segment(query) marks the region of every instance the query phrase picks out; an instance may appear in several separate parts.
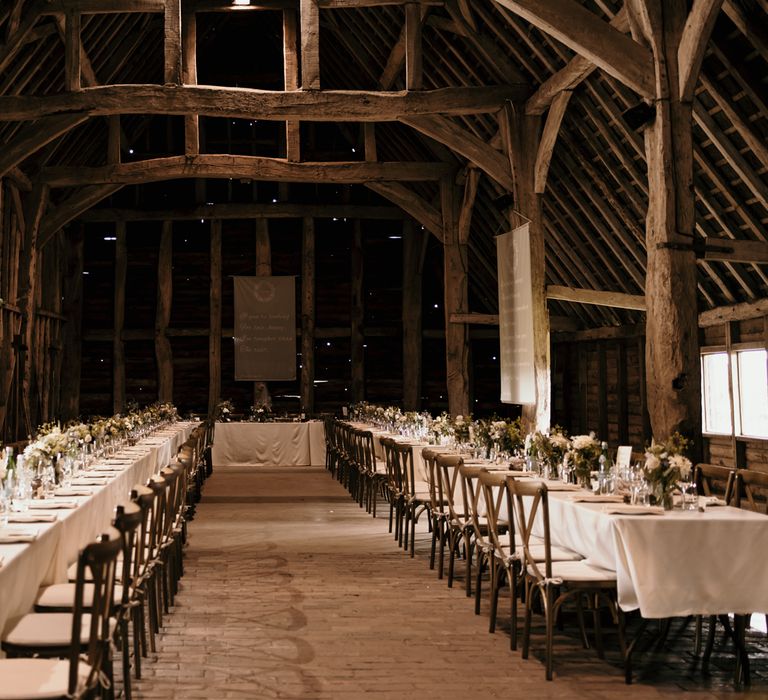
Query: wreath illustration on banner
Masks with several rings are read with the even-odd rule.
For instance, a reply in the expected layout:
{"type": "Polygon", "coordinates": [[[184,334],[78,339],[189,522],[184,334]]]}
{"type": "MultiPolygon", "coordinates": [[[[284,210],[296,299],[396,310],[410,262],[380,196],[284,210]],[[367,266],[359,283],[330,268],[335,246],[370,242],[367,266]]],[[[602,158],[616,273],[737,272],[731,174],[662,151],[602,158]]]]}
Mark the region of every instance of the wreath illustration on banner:
{"type": "Polygon", "coordinates": [[[275,296],[275,289],[274,284],[268,281],[262,281],[256,283],[254,290],[254,296],[256,301],[263,303],[269,302],[273,300],[275,296]]]}

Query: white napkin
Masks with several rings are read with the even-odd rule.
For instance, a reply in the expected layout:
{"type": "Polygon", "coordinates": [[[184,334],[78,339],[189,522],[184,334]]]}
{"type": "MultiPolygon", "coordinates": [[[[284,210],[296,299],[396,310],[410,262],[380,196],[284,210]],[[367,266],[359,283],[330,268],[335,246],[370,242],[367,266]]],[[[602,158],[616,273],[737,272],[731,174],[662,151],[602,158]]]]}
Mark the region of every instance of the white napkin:
{"type": "MultiPolygon", "coordinates": [[[[55,493],[55,497],[68,497],[91,496],[94,492],[94,488],[89,485],[79,485],[68,488],[59,488],[55,493]]],[[[100,486],[104,484],[96,484],[100,486]]]]}
{"type": "Polygon", "coordinates": [[[9,523],[31,523],[52,522],[56,521],[58,516],[56,514],[32,513],[18,513],[14,514],[11,514],[8,519],[9,523]]]}
{"type": "Polygon", "coordinates": [[[71,482],[72,487],[91,486],[100,486],[110,482],[112,477],[104,476],[84,476],[73,478],[71,482]]]}
{"type": "Polygon", "coordinates": [[[699,505],[705,508],[709,507],[718,506],[726,506],[728,505],[725,500],[722,499],[715,496],[704,496],[699,498],[699,505]]]}
{"type": "Polygon", "coordinates": [[[546,484],[548,491],[578,491],[582,490],[581,487],[575,484],[568,483],[556,480],[544,480],[543,483],[546,484]]]}
{"type": "Polygon", "coordinates": [[[39,510],[58,509],[73,509],[78,507],[78,503],[71,501],[49,499],[30,501],[28,504],[29,509],[39,510]]]}
{"type": "Polygon", "coordinates": [[[623,503],[624,499],[622,495],[604,494],[595,494],[585,493],[581,494],[575,493],[568,498],[574,502],[597,503],[623,503]]]}
{"type": "Polygon", "coordinates": [[[606,513],[610,514],[633,515],[664,515],[665,512],[663,508],[658,506],[632,505],[630,504],[617,504],[613,505],[605,505],[602,510],[606,513]]]}
{"type": "Polygon", "coordinates": [[[36,533],[32,532],[0,532],[0,544],[13,544],[33,542],[36,538],[36,533]]]}

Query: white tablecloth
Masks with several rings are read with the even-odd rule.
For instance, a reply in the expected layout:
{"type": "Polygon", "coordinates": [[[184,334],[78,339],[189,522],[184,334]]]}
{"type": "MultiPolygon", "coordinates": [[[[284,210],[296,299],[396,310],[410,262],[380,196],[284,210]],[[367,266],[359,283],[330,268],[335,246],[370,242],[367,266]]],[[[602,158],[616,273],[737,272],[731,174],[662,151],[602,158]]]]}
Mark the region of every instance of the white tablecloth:
{"type": "Polygon", "coordinates": [[[574,503],[565,492],[552,492],[549,497],[551,534],[554,543],[564,545],[585,556],[589,563],[615,571],[617,575],[619,605],[625,610],[639,609],[644,618],[659,618],[700,614],[768,612],[768,516],[728,507],[711,507],[704,512],[673,510],[661,515],[612,515],[605,513],[601,504],[574,503]]]}
{"type": "Polygon", "coordinates": [[[213,457],[214,466],[323,466],[325,462],[325,444],[324,425],[322,421],[309,421],[307,422],[275,422],[263,423],[247,422],[217,423],[214,434],[213,457]]]}
{"type": "Polygon", "coordinates": [[[127,502],[131,488],[138,483],[145,483],[149,476],[168,464],[197,423],[180,422],[161,430],[133,447],[128,448],[118,456],[130,460],[113,468],[119,473],[103,486],[95,487],[92,496],[62,497],[62,501],[78,501],[78,508],[31,512],[57,513],[57,519],[54,523],[10,524],[9,530],[37,532],[37,537],[34,542],[27,544],[0,545],[0,556],[3,560],[0,570],[0,633],[6,634],[17,617],[30,611],[40,586],[66,580],[67,566],[76,559],[80,549],[95,538],[111,522],[116,505],[127,502]]]}

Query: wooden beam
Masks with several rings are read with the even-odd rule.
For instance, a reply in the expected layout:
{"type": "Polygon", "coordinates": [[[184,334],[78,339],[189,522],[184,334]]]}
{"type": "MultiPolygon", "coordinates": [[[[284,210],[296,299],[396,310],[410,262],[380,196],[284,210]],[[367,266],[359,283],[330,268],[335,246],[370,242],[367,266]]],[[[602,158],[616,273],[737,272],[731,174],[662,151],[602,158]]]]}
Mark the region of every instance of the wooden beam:
{"type": "Polygon", "coordinates": [[[716,238],[705,238],[703,260],[710,260],[734,262],[748,264],[768,264],[768,242],[763,241],[739,240],[716,238]]]}
{"type": "Polygon", "coordinates": [[[653,58],[649,50],[607,23],[574,0],[552,0],[544,3],[539,0],[495,0],[500,4],[572,49],[635,91],[641,96],[651,98],[654,94],[653,58]]]}
{"type": "Polygon", "coordinates": [[[403,118],[401,122],[447,146],[457,153],[463,156],[497,182],[503,188],[511,191],[514,186],[508,158],[487,143],[453,121],[440,116],[403,118]]]}
{"type": "Polygon", "coordinates": [[[571,91],[561,91],[553,100],[547,116],[540,142],[538,147],[535,165],[534,180],[534,191],[542,195],[545,191],[549,167],[562,120],[572,93],[571,91]]]}
{"type": "Polygon", "coordinates": [[[387,181],[435,181],[451,171],[451,166],[444,163],[392,162],[368,162],[360,161],[319,163],[315,162],[294,163],[282,159],[251,156],[207,155],[177,156],[96,167],[51,167],[42,169],[41,180],[52,187],[69,187],[106,184],[121,185],[136,184],[174,179],[199,178],[230,179],[234,178],[264,181],[341,183],[352,184],[387,181]]]}
{"type": "Polygon", "coordinates": [[[320,19],[319,8],[317,0],[300,0],[299,5],[300,9],[301,41],[301,85],[304,90],[319,90],[321,86],[320,81],[320,59],[319,50],[320,28],[320,19]]]}
{"type": "Polygon", "coordinates": [[[123,222],[117,222],[115,230],[116,239],[114,267],[113,322],[113,413],[121,413],[125,410],[126,396],[126,377],[125,354],[123,334],[125,314],[126,284],[127,274],[127,252],[126,227],[123,222]]]}
{"type": "Polygon", "coordinates": [[[707,45],[721,7],[724,0],[695,0],[686,22],[678,49],[679,91],[682,100],[687,101],[692,99],[705,53],[707,45]]]}
{"type": "Polygon", "coordinates": [[[195,220],[204,219],[268,219],[301,218],[308,216],[315,218],[332,218],[400,220],[406,215],[397,207],[372,205],[337,205],[281,203],[268,204],[250,203],[224,203],[185,208],[156,210],[101,208],[89,210],[78,217],[81,221],[92,222],[102,222],[122,220],[131,221],[195,220]]]}
{"type": "Polygon", "coordinates": [[[441,213],[412,190],[398,182],[379,182],[375,183],[369,182],[366,186],[395,204],[411,216],[441,241],[443,236],[442,221],[441,213]]]}
{"type": "Polygon", "coordinates": [[[499,318],[498,314],[468,313],[451,313],[449,319],[449,323],[462,324],[474,324],[494,326],[499,326],[499,318]]]}
{"type": "Polygon", "coordinates": [[[81,19],[79,13],[71,12],[66,14],[65,37],[65,89],[69,91],[79,91],[81,87],[81,19]]]}
{"type": "Polygon", "coordinates": [[[44,214],[48,198],[48,188],[42,184],[37,184],[28,201],[24,214],[24,221],[20,222],[24,231],[23,247],[21,252],[18,288],[21,312],[21,334],[24,358],[20,380],[22,389],[21,398],[25,431],[28,435],[37,424],[36,404],[35,400],[38,388],[36,383],[37,369],[34,359],[37,301],[37,294],[40,283],[38,268],[40,247],[39,242],[40,224],[44,214]]]}
{"type": "Polygon", "coordinates": [[[62,115],[53,117],[47,117],[22,127],[14,137],[12,142],[3,145],[3,149],[0,155],[0,177],[4,176],[11,170],[43,147],[87,120],[87,115],[62,115]]]}
{"type": "Polygon", "coordinates": [[[611,307],[645,311],[646,307],[645,297],[641,295],[633,295],[616,292],[582,289],[553,285],[548,285],[546,289],[547,299],[611,307]]]}
{"type": "Polygon", "coordinates": [[[164,84],[176,86],[182,84],[182,50],[181,27],[181,0],[165,0],[164,11],[164,84]]]}
{"type": "Polygon", "coordinates": [[[173,402],[173,359],[171,343],[167,335],[171,314],[173,289],[172,284],[172,253],[173,225],[171,221],[163,221],[159,247],[157,269],[157,300],[155,322],[155,351],[158,373],[158,400],[162,402],[173,402]]]}
{"type": "Polygon", "coordinates": [[[474,168],[470,168],[467,173],[464,188],[463,197],[458,220],[458,237],[459,243],[464,244],[469,243],[472,219],[478,187],[480,171],[474,168]]]}
{"type": "MultiPolygon", "coordinates": [[[[197,18],[195,13],[185,11],[182,17],[183,29],[181,37],[182,45],[182,80],[185,85],[197,85],[198,80],[197,71],[197,18]]],[[[196,155],[200,153],[200,141],[199,116],[196,112],[184,116],[185,142],[185,155],[196,155]]]]}
{"type": "MultiPolygon", "coordinates": [[[[536,91],[526,102],[526,113],[530,115],[542,114],[550,105],[555,97],[563,91],[572,90],[587,78],[597,67],[593,62],[581,55],[576,55],[565,66],[542,83],[536,91]]],[[[611,26],[622,32],[627,32],[629,28],[629,23],[625,6],[610,21],[611,26]]]]}
{"type": "Polygon", "coordinates": [[[443,226],[444,284],[444,304],[446,348],[446,376],[449,410],[450,414],[467,416],[470,411],[469,380],[469,348],[467,326],[450,323],[451,314],[468,312],[468,246],[460,242],[458,237],[457,204],[458,197],[452,179],[444,178],[440,185],[443,226]]]}
{"type": "Polygon", "coordinates": [[[79,92],[48,95],[0,95],[0,121],[26,121],[62,113],[86,113],[90,116],[104,116],[112,114],[172,114],[184,116],[190,114],[247,119],[337,121],[393,121],[405,117],[439,114],[455,116],[497,112],[504,101],[524,93],[524,86],[514,85],[467,87],[452,87],[418,91],[301,90],[279,91],[192,85],[170,87],[155,85],[108,85],[85,88],[79,92]]]}
{"type": "MultiPolygon", "coordinates": [[[[284,66],[284,90],[297,90],[300,86],[299,60],[298,53],[299,40],[298,31],[298,22],[296,11],[292,9],[283,11],[283,44],[284,66]]],[[[300,122],[296,121],[286,121],[285,125],[286,133],[286,158],[290,161],[301,161],[300,122]]]]}
{"type": "Polygon", "coordinates": [[[215,409],[221,398],[221,369],[222,363],[221,350],[222,310],[222,225],[220,220],[213,220],[211,224],[210,243],[210,272],[209,311],[210,319],[209,326],[210,330],[209,339],[209,372],[208,415],[214,415],[215,409]]]}
{"type": "Polygon", "coordinates": [[[701,312],[698,316],[698,327],[706,327],[738,321],[747,320],[760,317],[768,316],[768,297],[751,302],[746,302],[733,305],[718,307],[701,312]]]}
{"type": "Polygon", "coordinates": [[[418,3],[410,2],[405,5],[405,30],[406,84],[406,90],[421,90],[423,82],[422,39],[422,23],[421,8],[418,3]]]}
{"type": "Polygon", "coordinates": [[[67,236],[65,272],[63,291],[63,313],[66,319],[64,327],[60,397],[61,420],[68,421],[76,418],[80,413],[80,395],[82,352],[82,315],[83,293],[84,243],[83,227],[78,227],[67,236]]]}
{"type": "Polygon", "coordinates": [[[396,6],[408,3],[413,4],[418,4],[425,7],[430,6],[442,6],[446,0],[317,0],[320,7],[324,9],[346,9],[370,7],[396,6]]]}
{"type": "Polygon", "coordinates": [[[302,238],[302,299],[301,303],[302,353],[300,389],[302,412],[311,414],[314,410],[314,390],[315,368],[314,346],[315,340],[315,230],[314,221],[307,216],[303,219],[302,238]]]}
{"type": "Polygon", "coordinates": [[[423,279],[422,254],[427,238],[422,230],[407,219],[403,224],[403,273],[402,296],[402,348],[403,408],[414,411],[421,409],[422,373],[423,360],[422,347],[422,301],[423,279]]]}
{"type": "Polygon", "coordinates": [[[365,342],[364,325],[365,307],[363,234],[360,219],[354,220],[350,257],[350,283],[351,287],[350,302],[350,344],[351,374],[351,400],[356,403],[365,400],[365,357],[364,346],[365,342]]]}
{"type": "Polygon", "coordinates": [[[86,187],[72,194],[47,216],[40,232],[39,239],[39,244],[41,248],[50,240],[57,231],[88,209],[120,189],[123,185],[99,185],[91,187],[86,187]]]}
{"type": "Polygon", "coordinates": [[[0,47],[0,74],[3,74],[7,68],[17,55],[19,50],[27,43],[27,38],[32,32],[40,16],[41,5],[37,5],[28,12],[26,16],[17,29],[8,39],[6,43],[0,47]]]}

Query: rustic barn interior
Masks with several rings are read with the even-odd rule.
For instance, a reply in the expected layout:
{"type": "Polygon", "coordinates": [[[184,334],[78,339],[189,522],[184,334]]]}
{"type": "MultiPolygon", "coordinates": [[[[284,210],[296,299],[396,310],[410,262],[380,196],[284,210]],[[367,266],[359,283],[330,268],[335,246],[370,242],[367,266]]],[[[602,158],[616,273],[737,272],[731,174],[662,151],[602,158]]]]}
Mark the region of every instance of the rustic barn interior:
{"type": "Polygon", "coordinates": [[[129,406],[171,401],[182,416],[211,416],[224,399],[246,414],[259,387],[234,379],[233,276],[296,275],[297,378],[266,385],[276,413],[341,416],[342,408],[363,401],[438,414],[516,417],[543,431],[557,424],[572,434],[594,431],[611,446],[643,447],[678,431],[690,439],[692,461],[768,473],[768,406],[764,405],[768,341],[768,2],[763,0],[2,0],[0,15],[0,439],[18,445],[45,423],[121,413],[129,406]],[[534,323],[535,402],[522,406],[501,403],[496,235],[529,222],[534,323]],[[717,425],[707,414],[707,356],[727,369],[717,425]],[[756,356],[747,375],[745,352],[756,356]]]}

